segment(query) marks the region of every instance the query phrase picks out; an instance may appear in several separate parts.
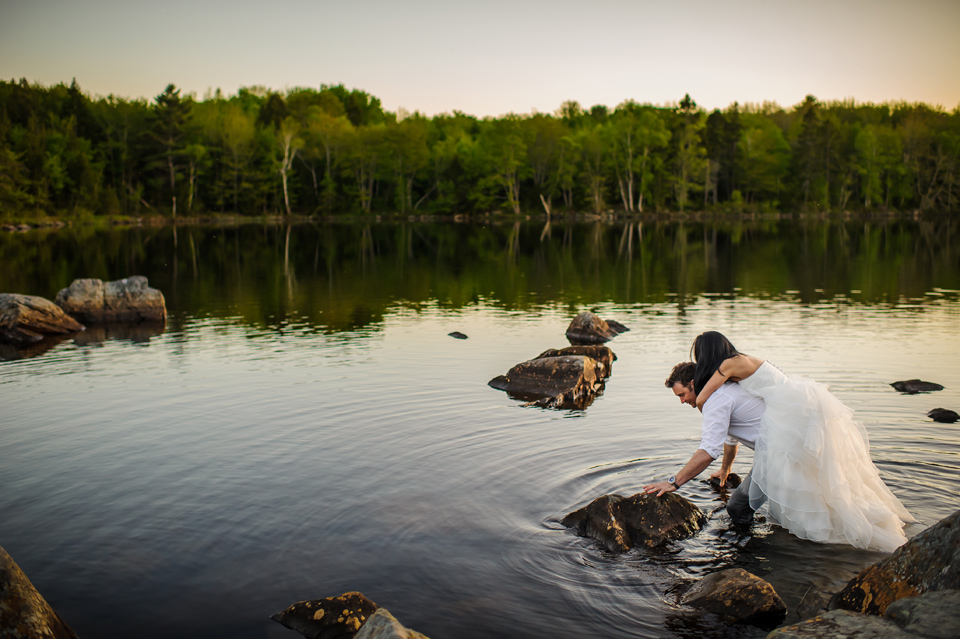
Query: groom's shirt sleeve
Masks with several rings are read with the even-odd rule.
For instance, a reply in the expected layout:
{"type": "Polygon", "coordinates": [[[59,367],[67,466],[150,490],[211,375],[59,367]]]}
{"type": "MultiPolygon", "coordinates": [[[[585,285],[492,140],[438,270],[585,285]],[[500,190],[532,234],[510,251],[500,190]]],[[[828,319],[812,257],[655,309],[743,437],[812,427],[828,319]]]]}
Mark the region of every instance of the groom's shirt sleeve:
{"type": "Polygon", "coordinates": [[[731,416],[734,405],[733,398],[721,389],[714,392],[704,405],[702,414],[703,420],[701,439],[699,448],[708,453],[713,459],[717,459],[722,453],[724,443],[727,439],[731,416]]]}

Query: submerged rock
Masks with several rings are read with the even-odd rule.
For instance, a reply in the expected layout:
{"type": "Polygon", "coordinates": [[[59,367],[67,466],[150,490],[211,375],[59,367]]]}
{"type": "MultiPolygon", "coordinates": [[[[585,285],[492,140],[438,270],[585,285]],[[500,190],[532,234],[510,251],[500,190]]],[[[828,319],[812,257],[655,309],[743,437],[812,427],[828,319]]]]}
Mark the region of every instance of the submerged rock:
{"type": "Polygon", "coordinates": [[[960,414],[952,410],[941,408],[935,408],[928,412],[927,416],[936,421],[942,423],[954,423],[960,420],[960,414]]]}
{"type": "Polygon", "coordinates": [[[77,639],[76,633],[66,624],[37,591],[23,572],[6,551],[0,546],[0,637],[7,639],[77,639]]]}
{"type": "Polygon", "coordinates": [[[377,610],[378,606],[359,592],[348,592],[339,596],[298,602],[293,604],[283,611],[271,616],[273,620],[304,635],[309,639],[348,639],[354,637],[363,625],[377,610]]]}
{"type": "Polygon", "coordinates": [[[0,342],[6,342],[18,346],[28,346],[34,344],[51,335],[62,335],[85,330],[84,326],[68,315],[57,305],[42,297],[13,294],[0,294],[0,342]]]}
{"type": "Polygon", "coordinates": [[[888,557],[862,571],[834,596],[830,607],[876,615],[883,614],[894,601],[924,593],[952,589],[960,589],[960,510],[911,539],[888,557]]]}
{"type": "Polygon", "coordinates": [[[463,340],[468,339],[468,336],[459,331],[455,331],[450,333],[447,335],[456,339],[460,339],[463,340]]]}
{"type": "Polygon", "coordinates": [[[776,629],[768,635],[767,639],[858,639],[862,638],[891,639],[952,639],[960,635],[960,591],[950,590],[930,593],[898,600],[890,605],[882,617],[841,610],[835,610],[801,623],[776,629]]]}
{"type": "Polygon", "coordinates": [[[939,384],[930,382],[922,381],[918,379],[899,381],[889,384],[897,391],[908,394],[915,394],[923,392],[929,392],[943,390],[943,386],[939,384]]]}
{"type": "Polygon", "coordinates": [[[610,340],[620,333],[630,330],[616,321],[609,320],[605,321],[592,312],[585,311],[578,314],[571,322],[566,331],[566,336],[571,344],[578,345],[601,344],[610,340]]]}
{"type": "Polygon", "coordinates": [[[506,392],[514,398],[533,401],[544,406],[559,408],[585,408],[602,389],[605,369],[603,365],[589,357],[581,355],[567,355],[555,357],[543,357],[517,364],[505,374],[488,381],[489,386],[506,392]]]}
{"type": "Polygon", "coordinates": [[[602,543],[612,552],[625,552],[638,545],[654,547],[667,541],[687,537],[699,531],[706,519],[702,511],[688,500],[673,493],[667,493],[659,498],[645,493],[639,493],[627,498],[614,494],[601,496],[586,506],[565,516],[561,523],[566,526],[577,528],[579,533],[595,538],[602,543]]]}
{"type": "Polygon", "coordinates": [[[696,583],[681,599],[682,604],[719,615],[728,622],[745,623],[766,628],[773,628],[783,620],[786,614],[786,605],[768,582],[740,568],[732,568],[708,575],[696,583]]]}
{"type": "Polygon", "coordinates": [[[78,279],[73,281],[69,287],[59,291],[55,301],[65,312],[87,323],[110,323],[123,322],[132,323],[146,321],[162,322],[166,320],[165,300],[161,292],[148,286],[147,278],[142,276],[132,276],[124,279],[105,283],[98,279],[78,279]]]}
{"type": "Polygon", "coordinates": [[[386,609],[380,608],[364,623],[361,629],[356,635],[356,639],[427,639],[424,634],[407,629],[386,609]]]}

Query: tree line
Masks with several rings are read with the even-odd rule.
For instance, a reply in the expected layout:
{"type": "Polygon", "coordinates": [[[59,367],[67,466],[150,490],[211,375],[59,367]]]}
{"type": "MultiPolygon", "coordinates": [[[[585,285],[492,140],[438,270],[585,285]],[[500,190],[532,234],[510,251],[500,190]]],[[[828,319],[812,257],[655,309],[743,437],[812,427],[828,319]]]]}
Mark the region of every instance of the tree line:
{"type": "Polygon", "coordinates": [[[645,212],[742,209],[821,211],[954,211],[960,202],[960,107],[950,112],[921,103],[822,102],[811,96],[789,110],[774,104],[734,105],[708,112],[687,95],[674,106],[657,106],[626,101],[611,109],[601,104],[586,109],[573,100],[562,103],[556,112],[481,118],[458,112],[433,116],[385,111],[376,96],[340,85],[275,92],[261,87],[242,88],[229,97],[217,92],[200,101],[170,85],[152,101],[88,96],[75,82],[47,87],[21,80],[0,83],[0,215],[85,216],[235,214],[340,215],[353,213],[448,214],[504,211],[517,214],[536,211],[645,212]]]}

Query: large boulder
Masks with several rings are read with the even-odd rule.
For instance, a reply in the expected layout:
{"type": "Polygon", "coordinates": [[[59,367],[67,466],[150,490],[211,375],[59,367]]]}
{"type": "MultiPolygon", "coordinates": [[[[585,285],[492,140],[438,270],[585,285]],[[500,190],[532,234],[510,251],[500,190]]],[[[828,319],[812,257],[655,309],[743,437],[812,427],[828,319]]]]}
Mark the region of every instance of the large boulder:
{"type": "Polygon", "coordinates": [[[733,568],[710,574],[698,581],[681,599],[682,604],[713,613],[730,622],[745,623],[767,628],[772,628],[782,622],[786,614],[786,605],[768,582],[740,568],[733,568]]]}
{"type": "Polygon", "coordinates": [[[165,301],[161,292],[148,286],[147,278],[142,276],[132,276],[121,280],[106,282],[96,279],[78,279],[73,281],[69,287],[59,291],[55,301],[64,311],[83,322],[92,323],[105,323],[153,321],[165,321],[166,317],[165,301]]]}
{"type": "Polygon", "coordinates": [[[378,606],[359,592],[348,592],[339,596],[298,602],[284,610],[271,616],[273,620],[302,634],[309,639],[349,639],[355,636],[362,626],[377,610],[378,606]]]}
{"type": "Polygon", "coordinates": [[[611,320],[604,320],[592,312],[585,311],[578,314],[571,322],[566,331],[566,336],[571,344],[578,345],[601,344],[608,341],[620,333],[630,330],[618,322],[611,320]]]}
{"type": "Polygon", "coordinates": [[[928,592],[960,588],[960,510],[911,539],[888,557],[862,571],[832,598],[831,607],[875,615],[883,614],[894,601],[928,592]]]}
{"type": "Polygon", "coordinates": [[[365,622],[360,630],[356,635],[356,639],[427,639],[424,634],[407,629],[384,608],[380,608],[365,622]]]}
{"type": "Polygon", "coordinates": [[[59,616],[36,590],[23,572],[6,551],[0,546],[0,639],[77,639],[77,635],[59,616]]]}
{"type": "Polygon", "coordinates": [[[943,390],[944,388],[942,385],[917,379],[899,381],[889,384],[896,390],[902,393],[913,394],[943,390]]]}
{"type": "Polygon", "coordinates": [[[67,334],[84,330],[84,326],[64,312],[59,306],[41,297],[13,294],[0,294],[0,342],[6,342],[18,346],[27,346],[37,343],[47,336],[67,334]]]}
{"type": "Polygon", "coordinates": [[[538,355],[535,359],[539,359],[551,357],[576,356],[585,356],[592,359],[602,366],[602,370],[600,374],[603,378],[609,377],[612,373],[612,364],[618,358],[609,347],[601,345],[576,345],[557,349],[549,349],[538,355]]]}
{"type": "Polygon", "coordinates": [[[576,528],[579,533],[595,538],[602,543],[612,552],[625,552],[636,546],[655,547],[667,541],[687,537],[701,530],[706,517],[699,508],[684,498],[670,492],[658,497],[644,493],[639,493],[627,498],[614,494],[601,496],[586,506],[566,515],[561,523],[566,526],[576,528]]]}
{"type": "Polygon", "coordinates": [[[544,406],[559,408],[585,408],[603,388],[605,367],[592,358],[582,355],[566,355],[555,357],[542,357],[517,364],[506,373],[489,381],[488,386],[505,391],[514,398],[533,401],[544,406]]]}
{"type": "Polygon", "coordinates": [[[835,610],[801,623],[776,629],[768,635],[767,639],[951,639],[960,636],[960,591],[950,590],[930,593],[898,600],[890,605],[882,617],[851,612],[844,610],[835,610]]]}

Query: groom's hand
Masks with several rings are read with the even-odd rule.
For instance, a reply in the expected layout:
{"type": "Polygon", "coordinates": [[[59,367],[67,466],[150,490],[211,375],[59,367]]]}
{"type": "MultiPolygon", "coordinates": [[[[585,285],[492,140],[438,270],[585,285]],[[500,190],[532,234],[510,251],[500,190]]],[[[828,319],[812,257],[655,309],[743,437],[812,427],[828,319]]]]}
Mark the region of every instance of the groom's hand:
{"type": "Polygon", "coordinates": [[[675,491],[676,487],[672,484],[668,482],[660,482],[644,486],[643,490],[648,494],[656,493],[657,497],[661,496],[666,493],[675,491]]]}
{"type": "Polygon", "coordinates": [[[711,479],[715,478],[719,478],[719,484],[722,488],[725,484],[729,471],[724,471],[721,467],[721,469],[711,474],[711,479]]]}

